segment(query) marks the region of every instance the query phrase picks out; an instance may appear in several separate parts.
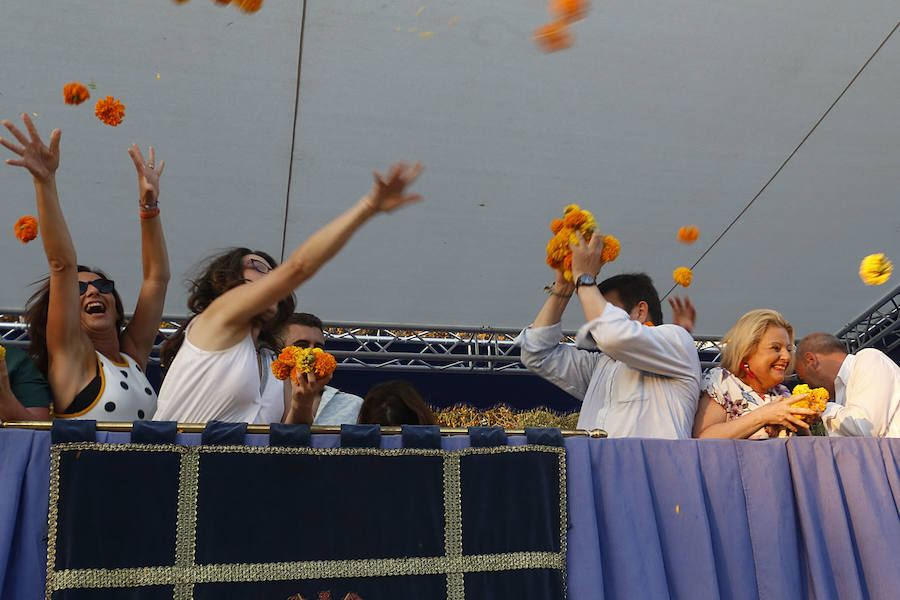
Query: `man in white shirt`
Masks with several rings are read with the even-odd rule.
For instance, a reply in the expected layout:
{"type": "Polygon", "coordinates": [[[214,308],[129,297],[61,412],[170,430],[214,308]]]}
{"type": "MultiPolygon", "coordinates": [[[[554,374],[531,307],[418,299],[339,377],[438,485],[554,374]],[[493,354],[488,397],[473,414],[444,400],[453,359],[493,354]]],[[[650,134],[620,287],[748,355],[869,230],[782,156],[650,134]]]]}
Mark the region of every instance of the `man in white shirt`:
{"type": "Polygon", "coordinates": [[[855,354],[848,354],[842,342],[834,336],[823,333],[814,333],[803,338],[798,345],[797,351],[796,370],[798,376],[812,387],[825,387],[829,392],[833,401],[827,403],[822,419],[829,436],[842,437],[900,437],[900,367],[887,356],[878,350],[869,348],[861,350],[855,354]]]}
{"type": "MultiPolygon", "coordinates": [[[[353,424],[357,423],[358,414],[363,401],[361,397],[343,392],[336,388],[326,385],[331,379],[319,379],[309,390],[318,396],[317,406],[314,410],[314,425],[330,425],[353,424]]],[[[282,331],[280,336],[284,346],[294,345],[303,348],[325,348],[325,340],[322,321],[315,315],[308,313],[294,313],[282,331]]]]}
{"type": "Polygon", "coordinates": [[[610,437],[690,438],[700,391],[700,365],[696,346],[691,335],[695,313],[690,301],[670,300],[678,325],[663,325],[659,298],[650,278],[644,274],[618,275],[597,284],[596,278],[601,266],[602,236],[594,236],[591,241],[573,248],[572,272],[575,283],[568,283],[558,271],[547,301],[531,326],[522,331],[518,339],[523,365],[583,401],[578,424],[579,429],[603,428],[610,437]],[[578,295],[587,321],[578,331],[575,347],[560,343],[562,336],[561,317],[573,292],[578,295]]]}

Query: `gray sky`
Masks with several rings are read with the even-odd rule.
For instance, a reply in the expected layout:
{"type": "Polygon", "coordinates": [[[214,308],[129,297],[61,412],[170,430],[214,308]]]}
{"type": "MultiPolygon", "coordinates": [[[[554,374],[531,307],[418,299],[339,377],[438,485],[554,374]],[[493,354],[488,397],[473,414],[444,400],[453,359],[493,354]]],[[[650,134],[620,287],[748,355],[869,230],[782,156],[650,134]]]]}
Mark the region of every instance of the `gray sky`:
{"type": "MultiPolygon", "coordinates": [[[[595,3],[586,19],[574,26],[575,46],[557,54],[543,55],[530,41],[531,30],[547,20],[545,3],[423,2],[309,2],[306,7],[298,116],[294,122],[302,3],[268,0],[254,16],[199,0],[182,5],[134,0],[82,0],[64,3],[5,3],[2,19],[15,25],[0,40],[0,112],[5,119],[33,112],[42,135],[59,126],[63,131],[59,189],[81,262],[109,270],[131,311],[140,277],[136,182],[126,148],[131,141],[154,145],[167,164],[160,202],[174,273],[166,312],[185,314],[183,277],[199,259],[229,245],[247,245],[280,256],[368,191],[372,168],[384,169],[394,158],[420,159],[427,169],[415,189],[426,197],[422,204],[372,221],[327,267],[298,292],[301,307],[329,320],[510,327],[524,326],[535,316],[552,275],[543,262],[550,221],[573,201],[594,212],[602,231],[622,240],[621,256],[603,274],[639,270],[650,272],[662,293],[670,289],[672,269],[691,265],[757,193],[897,23],[895,0],[846,3],[816,0],[741,2],[595,3]],[[93,101],[110,93],[126,104],[125,123],[112,129],[93,118],[93,101]],[[62,104],[61,87],[72,80],[97,84],[90,101],[76,108],[62,104]],[[676,242],[676,230],[687,223],[700,226],[700,240],[689,247],[676,242]]],[[[772,184],[696,268],[689,293],[700,311],[697,334],[722,334],[746,309],[778,308],[802,334],[817,330],[834,331],[897,285],[899,275],[878,289],[862,285],[856,271],[863,255],[883,251],[900,265],[900,118],[900,32],[889,41],[772,184]]],[[[0,307],[19,308],[46,267],[39,241],[22,247],[10,232],[0,238],[6,269],[0,307]]],[[[0,183],[9,226],[20,216],[36,212],[28,173],[0,164],[0,183]]],[[[565,327],[577,327],[582,316],[576,302],[566,314],[565,327]]]]}

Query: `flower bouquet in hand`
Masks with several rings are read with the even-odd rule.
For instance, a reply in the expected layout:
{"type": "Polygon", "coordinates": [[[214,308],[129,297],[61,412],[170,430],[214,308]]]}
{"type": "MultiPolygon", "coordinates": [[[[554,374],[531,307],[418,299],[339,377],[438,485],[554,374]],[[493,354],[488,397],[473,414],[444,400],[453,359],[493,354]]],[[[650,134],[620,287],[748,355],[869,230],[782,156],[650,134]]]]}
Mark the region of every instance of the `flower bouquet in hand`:
{"type": "Polygon", "coordinates": [[[271,365],[272,372],[277,379],[282,380],[289,378],[297,385],[299,374],[313,373],[318,377],[324,377],[332,374],[337,365],[335,357],[319,348],[302,348],[295,346],[288,346],[282,350],[278,357],[271,365]]]}
{"type": "MultiPolygon", "coordinates": [[[[563,219],[554,219],[551,223],[551,230],[555,236],[549,240],[546,248],[547,254],[546,262],[551,268],[563,272],[565,279],[569,282],[573,281],[572,269],[572,255],[570,245],[578,245],[578,232],[588,243],[596,234],[597,225],[593,215],[588,211],[581,209],[578,205],[572,204],[565,207],[563,219]]],[[[615,260],[619,254],[620,243],[614,236],[603,236],[602,260],[604,264],[615,260]]]]}
{"type": "MultiPolygon", "coordinates": [[[[827,390],[823,387],[810,389],[807,384],[801,384],[794,387],[792,393],[793,396],[806,396],[790,405],[793,407],[804,408],[815,410],[817,414],[813,415],[795,415],[811,424],[821,417],[822,413],[825,409],[830,396],[827,390]]],[[[779,432],[778,437],[789,437],[792,433],[782,428],[779,432]]]]}

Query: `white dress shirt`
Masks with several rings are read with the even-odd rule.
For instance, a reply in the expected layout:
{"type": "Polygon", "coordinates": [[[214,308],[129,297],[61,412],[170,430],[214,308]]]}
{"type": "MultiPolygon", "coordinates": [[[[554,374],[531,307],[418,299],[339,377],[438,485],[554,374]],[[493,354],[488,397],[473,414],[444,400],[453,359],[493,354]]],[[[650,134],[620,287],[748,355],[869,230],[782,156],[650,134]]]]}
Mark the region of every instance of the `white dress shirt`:
{"type": "Polygon", "coordinates": [[[325,386],[314,420],[314,425],[329,425],[356,424],[360,409],[363,403],[363,398],[349,393],[343,392],[336,388],[329,386],[325,386]]]}
{"type": "Polygon", "coordinates": [[[900,367],[883,353],[875,349],[864,349],[845,358],[835,380],[835,402],[828,402],[821,418],[830,437],[900,437],[900,367]]]}
{"type": "Polygon", "coordinates": [[[561,324],[523,330],[515,342],[522,347],[521,360],[528,368],[583,402],[578,424],[579,429],[602,428],[612,437],[690,438],[699,396],[701,376],[699,358],[693,338],[684,328],[675,325],[645,326],[630,319],[626,312],[608,302],[601,316],[585,324],[578,332],[575,347],[559,343],[563,336],[561,324]]]}

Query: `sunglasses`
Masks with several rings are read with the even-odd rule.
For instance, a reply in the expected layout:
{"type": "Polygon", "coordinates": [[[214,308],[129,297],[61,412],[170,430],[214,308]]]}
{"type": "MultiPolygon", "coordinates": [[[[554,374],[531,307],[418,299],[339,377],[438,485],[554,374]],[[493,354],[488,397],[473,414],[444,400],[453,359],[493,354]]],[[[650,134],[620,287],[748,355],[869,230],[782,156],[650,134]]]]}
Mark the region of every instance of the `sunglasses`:
{"type": "Polygon", "coordinates": [[[84,295],[87,291],[90,284],[99,292],[105,294],[110,293],[114,291],[114,282],[104,278],[99,278],[89,282],[81,281],[78,282],[80,295],[84,295]]]}
{"type": "Polygon", "coordinates": [[[253,258],[247,258],[244,265],[245,267],[252,268],[258,272],[264,274],[266,274],[273,269],[266,263],[260,260],[253,258]]]}

